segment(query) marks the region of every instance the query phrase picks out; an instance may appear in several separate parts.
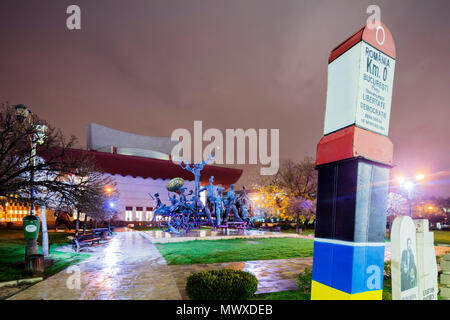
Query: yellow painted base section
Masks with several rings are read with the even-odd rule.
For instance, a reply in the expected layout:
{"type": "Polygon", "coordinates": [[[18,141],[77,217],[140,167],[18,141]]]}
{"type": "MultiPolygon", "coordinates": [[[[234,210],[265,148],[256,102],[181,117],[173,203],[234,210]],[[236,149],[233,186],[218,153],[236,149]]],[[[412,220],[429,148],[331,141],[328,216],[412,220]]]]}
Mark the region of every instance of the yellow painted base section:
{"type": "Polygon", "coordinates": [[[315,281],[312,281],[311,290],[311,300],[382,300],[382,290],[369,291],[353,294],[351,294],[338,290],[315,281]]]}

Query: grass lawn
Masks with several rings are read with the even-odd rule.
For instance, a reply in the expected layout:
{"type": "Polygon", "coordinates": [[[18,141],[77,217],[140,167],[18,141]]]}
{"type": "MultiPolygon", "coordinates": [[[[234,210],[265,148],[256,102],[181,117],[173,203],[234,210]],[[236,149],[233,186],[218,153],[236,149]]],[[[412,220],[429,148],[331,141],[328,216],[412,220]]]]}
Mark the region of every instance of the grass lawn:
{"type": "Polygon", "coordinates": [[[177,243],[157,244],[156,246],[169,265],[212,263],[233,262],[237,261],[260,260],[279,259],[305,257],[312,257],[313,251],[313,240],[306,239],[284,238],[267,238],[265,239],[241,239],[219,240],[200,240],[177,243]]]}
{"type": "MultiPolygon", "coordinates": [[[[26,241],[24,238],[22,230],[6,230],[2,229],[0,232],[0,282],[20,279],[28,277],[22,274],[23,270],[23,264],[20,264],[24,259],[26,241]]],[[[70,242],[67,238],[70,233],[60,232],[49,232],[50,254],[49,258],[53,260],[53,265],[45,269],[44,273],[44,277],[50,276],[62,270],[68,266],[77,263],[91,256],[88,254],[66,253],[54,251],[57,247],[70,242]]],[[[39,245],[41,245],[42,234],[40,234],[38,241],[39,245]]]]}
{"type": "Polygon", "coordinates": [[[434,233],[434,237],[435,245],[440,244],[449,244],[450,246],[450,231],[443,231],[433,230],[435,231],[431,231],[434,233]]]}
{"type": "Polygon", "coordinates": [[[290,290],[288,291],[275,292],[267,293],[257,294],[251,299],[249,300],[310,300],[311,293],[304,293],[299,290],[290,290]]]}
{"type": "Polygon", "coordinates": [[[135,226],[133,227],[130,228],[137,231],[158,231],[162,230],[158,227],[146,226],[135,226]]]}

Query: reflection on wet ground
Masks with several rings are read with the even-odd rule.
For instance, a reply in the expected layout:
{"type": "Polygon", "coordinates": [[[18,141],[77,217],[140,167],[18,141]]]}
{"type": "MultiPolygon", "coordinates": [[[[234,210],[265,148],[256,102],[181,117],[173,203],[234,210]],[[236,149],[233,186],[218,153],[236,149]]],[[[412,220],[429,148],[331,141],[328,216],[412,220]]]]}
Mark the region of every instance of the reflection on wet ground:
{"type": "Polygon", "coordinates": [[[71,300],[86,299],[181,299],[180,293],[164,259],[153,245],[137,232],[122,232],[116,234],[109,242],[94,249],[91,257],[21,292],[9,299],[29,300],[42,299],[48,300],[59,299],[67,299],[71,300]],[[77,279],[81,280],[80,285],[77,289],[77,279]]]}
{"type": "Polygon", "coordinates": [[[213,231],[210,229],[191,230],[189,233],[182,232],[179,234],[174,234],[157,230],[147,231],[143,231],[144,235],[148,237],[148,239],[154,243],[180,242],[198,240],[216,240],[240,238],[305,238],[312,239],[312,236],[304,236],[293,233],[288,233],[253,230],[241,230],[229,229],[225,231],[213,231]]]}

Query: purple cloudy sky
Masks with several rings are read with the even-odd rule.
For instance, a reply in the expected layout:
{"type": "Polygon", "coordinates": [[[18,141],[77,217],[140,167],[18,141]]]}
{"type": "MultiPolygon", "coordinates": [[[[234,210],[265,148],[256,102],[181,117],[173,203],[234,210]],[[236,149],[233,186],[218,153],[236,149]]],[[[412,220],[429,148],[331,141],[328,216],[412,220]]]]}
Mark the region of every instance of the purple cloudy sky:
{"type": "Polygon", "coordinates": [[[92,121],[118,129],[146,135],[169,136],[176,127],[192,129],[194,120],[203,120],[204,128],[280,128],[280,158],[298,160],[306,156],[315,156],[315,148],[322,135],[327,71],[327,60],[330,50],[365,24],[367,5],[374,4],[381,6],[381,19],[390,29],[395,39],[398,57],[394,82],[390,131],[390,137],[394,144],[396,168],[392,172],[394,177],[401,173],[407,175],[420,170],[435,177],[424,191],[450,197],[449,153],[450,79],[450,1],[433,1],[281,0],[170,0],[122,0],[68,1],[2,0],[0,6],[0,99],[14,104],[23,103],[31,106],[32,110],[68,134],[75,134],[85,146],[85,128],[92,121]],[[69,31],[66,27],[66,7],[71,4],[79,4],[82,12],[82,31],[69,31]]]}

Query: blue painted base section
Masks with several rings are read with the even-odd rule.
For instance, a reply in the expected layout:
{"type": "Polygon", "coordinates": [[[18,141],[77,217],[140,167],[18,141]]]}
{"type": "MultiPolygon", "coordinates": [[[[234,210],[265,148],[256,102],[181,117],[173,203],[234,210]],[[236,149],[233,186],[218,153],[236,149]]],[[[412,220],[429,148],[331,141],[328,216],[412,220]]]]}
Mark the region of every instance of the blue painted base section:
{"type": "Polygon", "coordinates": [[[314,246],[313,267],[312,280],[341,291],[351,294],[377,290],[381,290],[383,286],[384,256],[384,246],[354,246],[349,243],[349,245],[324,242],[315,241],[314,246]]]}

